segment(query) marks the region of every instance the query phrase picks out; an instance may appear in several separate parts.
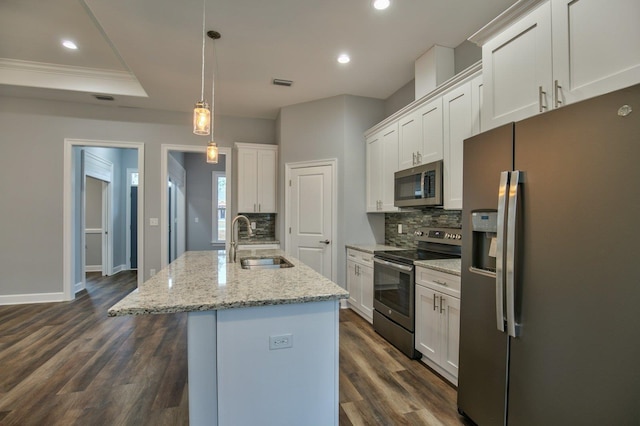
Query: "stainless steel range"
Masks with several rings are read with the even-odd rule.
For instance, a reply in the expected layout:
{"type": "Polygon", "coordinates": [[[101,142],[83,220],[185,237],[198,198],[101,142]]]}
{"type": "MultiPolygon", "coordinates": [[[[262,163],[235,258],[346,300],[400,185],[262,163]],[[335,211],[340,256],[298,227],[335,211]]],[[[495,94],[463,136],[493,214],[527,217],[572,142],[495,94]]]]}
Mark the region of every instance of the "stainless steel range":
{"type": "Polygon", "coordinates": [[[440,228],[420,228],[413,232],[419,248],[412,250],[380,251],[374,252],[374,305],[373,322],[374,330],[412,359],[419,358],[419,354],[414,347],[415,315],[415,261],[460,258],[462,237],[460,229],[440,228]]]}

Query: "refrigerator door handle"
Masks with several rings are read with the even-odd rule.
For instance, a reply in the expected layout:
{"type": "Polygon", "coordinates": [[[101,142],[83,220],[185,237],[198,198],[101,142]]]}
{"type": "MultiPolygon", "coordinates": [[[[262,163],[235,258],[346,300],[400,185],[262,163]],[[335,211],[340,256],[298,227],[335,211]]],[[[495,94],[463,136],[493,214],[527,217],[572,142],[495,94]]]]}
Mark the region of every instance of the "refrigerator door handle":
{"type": "Polygon", "coordinates": [[[510,171],[502,171],[500,177],[500,181],[498,193],[497,229],[496,264],[496,324],[499,331],[505,332],[504,305],[504,236],[504,228],[506,211],[507,197],[507,191],[509,183],[510,171]]]}
{"type": "Polygon", "coordinates": [[[523,173],[520,171],[512,171],[509,187],[509,212],[507,222],[506,275],[506,299],[507,321],[508,334],[512,337],[516,337],[520,335],[520,329],[519,324],[516,324],[515,311],[515,273],[516,239],[517,212],[518,204],[519,185],[522,181],[523,173]]]}

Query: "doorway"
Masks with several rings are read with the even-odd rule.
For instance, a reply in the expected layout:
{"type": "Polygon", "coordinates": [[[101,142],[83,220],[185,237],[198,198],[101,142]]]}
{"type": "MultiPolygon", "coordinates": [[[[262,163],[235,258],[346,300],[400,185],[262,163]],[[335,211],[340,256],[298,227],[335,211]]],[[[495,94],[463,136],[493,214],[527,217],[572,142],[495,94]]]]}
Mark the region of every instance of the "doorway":
{"type": "MultiPolygon", "coordinates": [[[[85,175],[84,180],[84,231],[85,235],[84,239],[85,255],[85,273],[90,272],[100,272],[102,276],[112,275],[111,271],[108,267],[108,254],[111,249],[109,243],[108,232],[110,220],[109,198],[110,192],[109,182],[85,175]]],[[[83,288],[76,288],[76,292],[82,289],[83,288]]]]}
{"type": "Polygon", "coordinates": [[[296,163],[289,163],[285,165],[285,176],[288,183],[285,204],[285,231],[286,251],[330,280],[336,281],[337,273],[337,248],[334,243],[337,238],[336,232],[337,202],[337,159],[296,163]]]}
{"type": "MultiPolygon", "coordinates": [[[[144,143],[120,142],[72,139],[64,139],[63,188],[63,292],[65,300],[73,300],[77,290],[84,286],[86,261],[85,240],[85,202],[84,197],[85,175],[110,183],[115,177],[113,171],[107,171],[106,163],[87,156],[87,149],[94,150],[116,148],[129,149],[136,154],[131,159],[135,164],[139,173],[136,208],[137,215],[135,231],[137,237],[136,264],[141,267],[143,260],[143,203],[144,143]],[[81,157],[90,159],[84,162],[81,157]]],[[[116,273],[126,268],[123,251],[119,251],[117,265],[113,265],[113,250],[107,248],[102,254],[108,256],[103,263],[108,274],[116,273]]],[[[103,207],[110,211],[114,203],[120,203],[124,211],[124,199],[115,200],[113,196],[114,189],[112,184],[106,186],[104,191],[108,198],[103,207]]],[[[107,217],[104,227],[104,236],[110,247],[114,247],[113,217],[107,217]]],[[[119,241],[125,242],[124,212],[116,222],[120,224],[117,228],[119,241]]],[[[138,274],[138,284],[142,283],[144,274],[138,274]]],[[[124,192],[125,183],[121,182],[120,194],[124,192]]],[[[124,170],[121,175],[124,179],[124,170]]]]}
{"type": "Polygon", "coordinates": [[[184,253],[186,245],[186,221],[185,217],[186,211],[186,171],[182,165],[185,156],[181,153],[170,152],[168,156],[167,201],[168,229],[168,249],[167,258],[169,263],[184,253]]]}
{"type": "MultiPolygon", "coordinates": [[[[218,242],[213,223],[213,210],[219,207],[214,205],[212,188],[200,192],[200,186],[194,191],[187,189],[187,182],[191,182],[189,167],[183,166],[185,162],[184,157],[188,157],[195,153],[202,155],[202,163],[205,164],[206,146],[175,145],[163,144],[161,148],[161,180],[164,186],[161,196],[161,267],[164,268],[180,254],[186,250],[198,250],[225,249],[227,241],[218,242]],[[184,199],[184,203],[187,207],[184,217],[184,226],[175,228],[172,224],[178,216],[171,205],[176,205],[180,211],[180,196],[184,199]],[[209,214],[200,214],[194,215],[189,212],[197,204],[202,202],[207,199],[209,214]],[[180,177],[181,173],[176,173],[176,162],[185,173],[180,177]],[[190,241],[197,237],[198,242],[191,241],[191,247],[195,244],[197,248],[190,248],[190,241]],[[186,237],[184,243],[180,243],[180,234],[186,237]],[[178,239],[178,244],[174,245],[174,237],[177,233],[178,239]],[[211,237],[204,242],[204,236],[211,233],[211,237]],[[183,186],[183,190],[179,191],[178,180],[183,186]],[[180,160],[183,156],[182,165],[180,160]]],[[[223,230],[228,228],[229,218],[226,214],[226,209],[230,208],[231,182],[232,171],[231,148],[219,147],[220,161],[224,166],[225,180],[225,197],[224,211],[218,216],[224,223],[217,226],[223,230]]],[[[199,177],[194,180],[204,185],[205,179],[199,177]]],[[[207,185],[212,182],[210,172],[206,179],[207,185]]]]}
{"type": "Polygon", "coordinates": [[[139,176],[137,168],[127,168],[127,181],[126,214],[126,249],[127,269],[132,270],[137,270],[137,261],[138,243],[137,239],[138,211],[138,186],[139,176]]]}

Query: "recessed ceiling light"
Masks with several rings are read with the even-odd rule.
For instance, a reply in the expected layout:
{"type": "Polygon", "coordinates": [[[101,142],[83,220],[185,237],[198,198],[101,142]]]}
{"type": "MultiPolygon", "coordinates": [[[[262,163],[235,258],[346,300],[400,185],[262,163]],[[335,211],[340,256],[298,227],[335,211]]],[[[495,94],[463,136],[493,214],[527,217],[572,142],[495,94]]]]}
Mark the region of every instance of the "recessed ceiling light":
{"type": "Polygon", "coordinates": [[[69,49],[74,50],[78,49],[77,45],[74,42],[70,40],[63,40],[62,44],[65,48],[69,49]]]}
{"type": "Polygon", "coordinates": [[[342,54],[338,56],[337,61],[342,64],[345,64],[350,62],[350,58],[349,55],[345,54],[342,54]]]}
{"type": "Polygon", "coordinates": [[[374,0],[373,3],[373,7],[378,10],[382,10],[387,9],[390,5],[391,1],[389,0],[374,0]]]}

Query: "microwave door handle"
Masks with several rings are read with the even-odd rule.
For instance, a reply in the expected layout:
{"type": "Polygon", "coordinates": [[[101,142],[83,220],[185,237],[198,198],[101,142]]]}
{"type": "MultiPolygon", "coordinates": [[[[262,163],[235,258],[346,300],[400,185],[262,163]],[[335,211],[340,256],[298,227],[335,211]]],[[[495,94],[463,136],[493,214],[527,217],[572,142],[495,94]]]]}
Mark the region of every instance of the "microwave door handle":
{"type": "Polygon", "coordinates": [[[420,176],[421,189],[420,194],[420,198],[425,198],[425,180],[426,172],[422,172],[420,176]]]}
{"type": "Polygon", "coordinates": [[[510,171],[501,171],[498,193],[497,220],[497,235],[496,258],[496,285],[495,289],[496,295],[496,323],[498,331],[505,332],[504,299],[504,241],[505,235],[504,231],[507,200],[507,193],[509,185],[510,171]]]}

